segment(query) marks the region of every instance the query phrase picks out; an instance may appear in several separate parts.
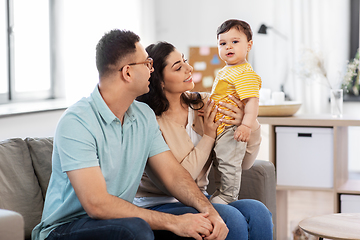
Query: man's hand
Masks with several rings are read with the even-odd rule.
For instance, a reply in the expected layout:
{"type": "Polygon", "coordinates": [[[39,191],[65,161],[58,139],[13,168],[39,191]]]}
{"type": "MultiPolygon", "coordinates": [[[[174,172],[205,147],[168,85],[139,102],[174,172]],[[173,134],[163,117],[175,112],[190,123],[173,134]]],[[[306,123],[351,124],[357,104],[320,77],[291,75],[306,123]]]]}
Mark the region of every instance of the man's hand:
{"type": "Polygon", "coordinates": [[[213,226],[210,220],[211,219],[206,218],[210,215],[207,213],[201,213],[195,214],[187,213],[189,214],[178,215],[180,216],[175,216],[177,221],[173,223],[173,227],[169,228],[174,233],[179,236],[185,237],[189,237],[193,238],[197,240],[202,240],[204,236],[205,237],[210,236],[211,232],[213,232],[213,226]]]}
{"type": "Polygon", "coordinates": [[[226,238],[229,231],[229,230],[226,225],[222,218],[217,214],[211,214],[213,215],[209,215],[208,219],[210,220],[213,225],[213,230],[210,236],[205,236],[204,239],[209,240],[223,240],[226,238]]]}
{"type": "Polygon", "coordinates": [[[206,197],[200,190],[191,176],[180,164],[173,156],[169,150],[149,158],[147,165],[147,173],[151,173],[152,177],[149,178],[157,178],[169,192],[172,195],[185,205],[193,207],[201,213],[190,215],[184,214],[180,219],[184,221],[180,228],[178,223],[172,224],[174,222],[166,222],[171,225],[155,229],[166,229],[171,231],[178,235],[184,236],[184,230],[187,234],[191,233],[192,237],[199,240],[205,237],[211,237],[210,240],[215,239],[223,240],[227,236],[228,230],[225,224],[216,210],[206,197]],[[204,224],[203,217],[207,215],[206,219],[209,225],[204,224]],[[192,217],[197,221],[193,221],[192,217]]]}
{"type": "Polygon", "coordinates": [[[249,141],[250,136],[251,132],[251,128],[245,125],[240,125],[236,130],[234,134],[234,139],[238,141],[247,142],[249,141]]]}

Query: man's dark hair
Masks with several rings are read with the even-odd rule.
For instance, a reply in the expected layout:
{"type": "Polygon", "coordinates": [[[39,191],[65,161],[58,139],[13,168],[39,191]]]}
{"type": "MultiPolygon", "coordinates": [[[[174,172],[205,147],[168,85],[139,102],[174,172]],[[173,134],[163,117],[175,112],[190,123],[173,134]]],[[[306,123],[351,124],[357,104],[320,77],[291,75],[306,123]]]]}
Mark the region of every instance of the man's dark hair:
{"type": "Polygon", "coordinates": [[[110,66],[116,66],[116,64],[128,55],[136,52],[136,43],[140,41],[140,37],[136,34],[130,31],[124,30],[114,29],[105,34],[99,41],[96,47],[96,64],[100,77],[101,77],[114,70],[113,68],[110,68],[110,66]]]}
{"type": "Polygon", "coordinates": [[[247,37],[247,41],[253,40],[252,39],[252,31],[250,25],[246,22],[241,20],[233,19],[229,19],[220,25],[217,30],[217,39],[218,39],[220,34],[224,33],[229,31],[230,29],[235,28],[240,31],[244,33],[247,37]]]}

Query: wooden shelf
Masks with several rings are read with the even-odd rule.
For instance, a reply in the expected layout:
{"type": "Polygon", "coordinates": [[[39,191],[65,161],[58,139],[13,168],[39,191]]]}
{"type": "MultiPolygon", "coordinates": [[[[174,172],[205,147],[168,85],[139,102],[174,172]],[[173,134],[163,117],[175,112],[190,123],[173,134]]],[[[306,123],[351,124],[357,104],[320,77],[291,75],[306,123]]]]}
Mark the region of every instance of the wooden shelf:
{"type": "Polygon", "coordinates": [[[309,127],[309,126],[313,127],[317,126],[322,127],[347,126],[345,127],[352,126],[360,126],[360,115],[345,115],[340,118],[332,118],[330,114],[320,114],[318,115],[296,115],[289,117],[258,117],[259,122],[262,124],[267,124],[279,126],[304,126],[309,127]]]}
{"type": "Polygon", "coordinates": [[[292,186],[287,186],[277,185],[276,190],[292,190],[309,191],[321,191],[328,192],[332,192],[335,190],[332,188],[324,188],[312,187],[308,187],[292,186]]]}
{"type": "Polygon", "coordinates": [[[327,192],[333,196],[333,213],[339,213],[340,200],[339,195],[342,194],[351,194],[360,195],[360,180],[355,180],[349,179],[348,168],[348,126],[360,126],[360,115],[345,115],[340,118],[332,118],[330,114],[324,115],[296,115],[289,117],[258,117],[260,124],[269,126],[269,159],[277,168],[276,161],[276,127],[282,126],[297,127],[328,127],[333,128],[333,188],[302,187],[294,186],[277,186],[277,225],[276,234],[278,240],[287,239],[288,213],[288,195],[289,191],[300,191],[327,192]]]}
{"type": "Polygon", "coordinates": [[[347,180],[345,183],[338,187],[337,192],[341,194],[360,194],[360,180],[347,180]]]}

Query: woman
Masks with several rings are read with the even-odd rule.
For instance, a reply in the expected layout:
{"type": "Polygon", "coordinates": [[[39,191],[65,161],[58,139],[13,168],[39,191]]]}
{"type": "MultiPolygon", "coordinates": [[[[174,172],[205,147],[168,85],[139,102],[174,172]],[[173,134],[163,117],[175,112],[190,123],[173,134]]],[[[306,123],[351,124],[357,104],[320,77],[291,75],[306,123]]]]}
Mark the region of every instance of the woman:
{"type": "MultiPolygon", "coordinates": [[[[189,65],[183,55],[171,44],[164,42],[150,45],[145,49],[154,61],[154,71],[151,75],[149,88],[150,92],[137,98],[137,100],[147,103],[154,111],[164,138],[175,157],[190,174],[197,183],[200,189],[206,194],[206,189],[208,182],[207,177],[212,161],[211,155],[216,135],[216,129],[219,123],[214,123],[214,117],[217,110],[221,111],[227,115],[234,118],[234,120],[219,120],[230,124],[237,125],[241,124],[242,110],[229,104],[223,104],[232,111],[224,111],[216,108],[212,111],[213,103],[208,101],[208,94],[190,93],[194,86],[192,79],[193,68],[189,65]]],[[[272,221],[270,212],[260,201],[246,199],[236,201],[228,205],[214,204],[214,206],[226,223],[229,229],[228,239],[272,239],[272,221]]],[[[148,176],[144,174],[135,199],[134,204],[154,210],[176,214],[182,214],[186,212],[198,212],[194,209],[186,206],[166,194],[166,190],[158,182],[152,182],[148,176]]],[[[248,143],[247,152],[241,168],[246,169],[251,167],[258,153],[260,142],[260,130],[253,132],[248,143]]],[[[239,100],[232,98],[238,105],[243,106],[239,100]]]]}

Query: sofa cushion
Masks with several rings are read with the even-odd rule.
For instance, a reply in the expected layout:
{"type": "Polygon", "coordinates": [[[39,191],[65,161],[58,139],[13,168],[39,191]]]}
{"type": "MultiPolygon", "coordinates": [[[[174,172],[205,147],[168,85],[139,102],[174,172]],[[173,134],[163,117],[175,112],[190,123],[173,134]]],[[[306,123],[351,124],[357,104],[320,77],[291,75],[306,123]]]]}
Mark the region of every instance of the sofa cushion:
{"type": "Polygon", "coordinates": [[[272,196],[276,190],[275,187],[276,186],[275,181],[275,168],[273,164],[268,161],[256,160],[252,167],[252,171],[244,170],[242,175],[241,188],[246,191],[240,191],[239,199],[255,199],[260,201],[264,203],[265,205],[274,204],[272,200],[267,198],[267,196],[272,196]]]}
{"type": "MultiPolygon", "coordinates": [[[[275,168],[274,164],[269,161],[256,160],[253,166],[248,170],[244,170],[242,174],[241,188],[239,196],[239,199],[255,199],[260,201],[264,203],[268,209],[272,212],[272,215],[274,226],[276,226],[276,189],[275,168]]],[[[274,227],[274,236],[276,236],[276,232],[274,227]]]]}
{"type": "Polygon", "coordinates": [[[42,191],[43,199],[45,199],[46,193],[47,188],[52,170],[52,158],[53,142],[53,138],[26,138],[25,141],[27,143],[32,161],[34,169],[42,191]]]}
{"type": "Polygon", "coordinates": [[[40,222],[43,208],[43,199],[40,187],[34,171],[27,145],[23,140],[18,138],[16,139],[11,139],[0,142],[0,208],[11,210],[19,213],[23,216],[25,224],[25,237],[28,238],[31,234],[32,229],[40,222]]]}

